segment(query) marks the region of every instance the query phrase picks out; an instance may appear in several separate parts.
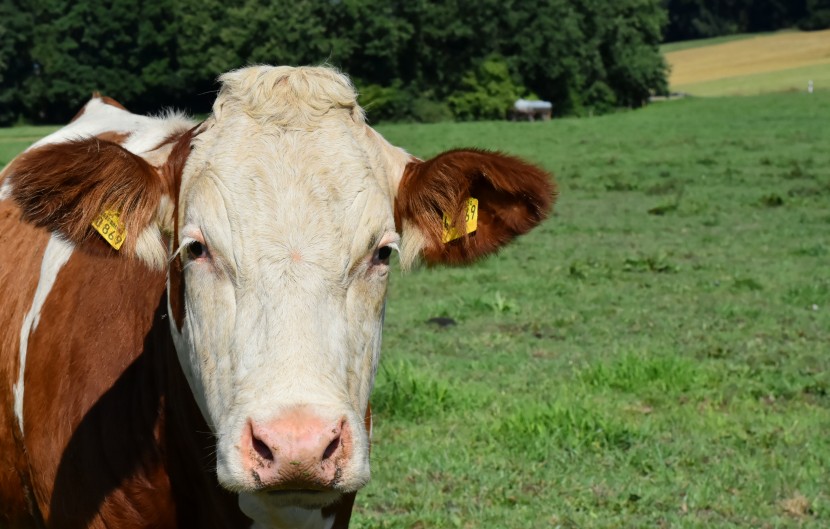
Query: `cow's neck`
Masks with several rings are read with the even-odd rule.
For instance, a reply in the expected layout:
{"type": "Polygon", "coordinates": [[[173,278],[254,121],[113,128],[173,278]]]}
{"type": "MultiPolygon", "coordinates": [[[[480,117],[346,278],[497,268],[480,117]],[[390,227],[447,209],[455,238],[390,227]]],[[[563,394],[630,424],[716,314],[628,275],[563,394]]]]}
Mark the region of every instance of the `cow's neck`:
{"type": "Polygon", "coordinates": [[[40,325],[28,332],[25,397],[20,407],[25,414],[13,425],[30,456],[20,464],[19,471],[34,499],[27,510],[31,516],[43,518],[49,526],[62,526],[71,520],[77,526],[229,528],[250,526],[251,521],[240,512],[236,497],[217,485],[211,451],[213,441],[182,376],[170,339],[163,272],[149,270],[138,262],[78,250],[66,259],[38,310],[40,325]],[[36,423],[48,416],[56,422],[47,428],[36,423]]]}

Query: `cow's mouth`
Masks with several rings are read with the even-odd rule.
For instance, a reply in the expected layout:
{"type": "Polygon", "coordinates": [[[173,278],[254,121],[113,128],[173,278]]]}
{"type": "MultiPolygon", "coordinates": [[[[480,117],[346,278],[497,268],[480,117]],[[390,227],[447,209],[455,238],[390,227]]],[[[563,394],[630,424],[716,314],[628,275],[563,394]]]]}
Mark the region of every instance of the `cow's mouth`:
{"type": "Polygon", "coordinates": [[[317,495],[332,491],[328,491],[311,489],[282,489],[280,490],[273,490],[267,491],[267,494],[274,496],[283,496],[296,494],[305,495],[317,495]]]}
{"type": "Polygon", "coordinates": [[[272,490],[264,490],[260,492],[262,499],[273,505],[302,507],[307,509],[322,508],[338,503],[342,497],[342,493],[335,490],[299,489],[274,489],[272,490]]]}

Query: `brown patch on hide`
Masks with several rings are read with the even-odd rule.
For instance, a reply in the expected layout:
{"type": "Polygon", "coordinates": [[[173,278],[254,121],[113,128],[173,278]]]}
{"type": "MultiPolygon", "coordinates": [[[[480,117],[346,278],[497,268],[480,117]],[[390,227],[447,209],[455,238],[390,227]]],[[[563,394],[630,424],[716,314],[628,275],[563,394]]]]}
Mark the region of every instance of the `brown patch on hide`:
{"type": "Polygon", "coordinates": [[[40,322],[29,338],[24,406],[25,438],[35,490],[41,512],[50,527],[66,527],[69,519],[81,526],[158,527],[172,526],[175,519],[169,480],[162,465],[161,444],[158,438],[160,381],[153,379],[153,367],[148,364],[149,355],[142,355],[164,285],[164,271],[150,271],[141,262],[75,251],[60,271],[40,313],[40,322]]]}
{"type": "MultiPolygon", "coordinates": [[[[168,194],[172,197],[177,209],[178,205],[180,187],[183,170],[191,151],[192,142],[194,137],[198,135],[201,123],[183,133],[177,133],[167,137],[159,145],[156,149],[162,148],[170,143],[175,143],[172,148],[165,164],[161,167],[160,172],[161,178],[167,188],[168,194]]],[[[178,217],[174,215],[174,220],[178,217]]]]}
{"type": "Polygon", "coordinates": [[[106,131],[95,136],[100,140],[106,141],[120,145],[125,144],[130,137],[132,133],[124,132],[106,131]]]}
{"type": "Polygon", "coordinates": [[[118,108],[127,111],[126,107],[124,106],[114,99],[110,97],[101,95],[100,92],[95,91],[92,95],[93,98],[97,98],[101,100],[104,104],[118,108]]]}
{"type": "Polygon", "coordinates": [[[177,255],[170,264],[169,269],[169,301],[171,316],[175,323],[176,328],[180,333],[184,325],[185,310],[184,298],[185,288],[185,281],[183,275],[181,256],[177,255]]]}
{"type": "MultiPolygon", "coordinates": [[[[171,141],[176,142],[172,149],[170,154],[160,173],[163,181],[168,189],[174,205],[173,220],[173,233],[167,235],[172,242],[174,250],[178,248],[180,244],[178,237],[178,217],[182,172],[192,148],[192,140],[201,130],[202,124],[198,124],[185,133],[175,137],[168,138],[159,147],[163,146],[171,141]]],[[[184,296],[185,284],[181,255],[177,255],[170,264],[169,271],[169,301],[171,312],[177,329],[181,331],[184,322],[185,312],[184,296]]]]}
{"type": "Polygon", "coordinates": [[[0,524],[4,527],[27,527],[33,523],[29,513],[36,510],[29,475],[29,468],[24,446],[14,412],[13,385],[18,381],[20,334],[25,316],[31,306],[38,283],[43,255],[49,236],[47,232],[22,221],[20,208],[11,200],[0,200],[0,297],[3,301],[0,305],[0,379],[3,383],[0,387],[0,524]]]}

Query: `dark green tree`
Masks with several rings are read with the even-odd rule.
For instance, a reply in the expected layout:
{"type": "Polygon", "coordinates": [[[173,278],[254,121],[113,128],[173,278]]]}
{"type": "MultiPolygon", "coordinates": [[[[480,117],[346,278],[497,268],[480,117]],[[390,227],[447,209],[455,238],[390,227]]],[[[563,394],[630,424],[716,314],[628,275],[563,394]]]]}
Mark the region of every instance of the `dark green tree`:
{"type": "MultiPolygon", "coordinates": [[[[1,93],[0,119],[11,120],[23,109],[31,120],[65,122],[96,89],[111,96],[138,112],[154,111],[164,106],[177,106],[196,112],[208,112],[215,93],[219,73],[256,63],[285,64],[332,64],[349,73],[363,92],[372,119],[432,120],[447,117],[451,100],[458,118],[498,116],[492,98],[505,99],[508,92],[520,94],[531,92],[554,102],[557,114],[604,111],[619,105],[637,106],[665,87],[665,69],[657,47],[665,17],[659,0],[542,0],[532,3],[515,0],[340,0],[275,0],[265,3],[253,0],[103,0],[34,0],[28,13],[14,6],[0,20],[0,85],[8,88],[1,93]]],[[[664,0],[672,2],[705,2],[701,0],[664,0]]],[[[723,0],[731,5],[744,0],[723,0]]]]}
{"type": "Polygon", "coordinates": [[[665,32],[665,41],[669,42],[726,35],[736,33],[771,31],[798,26],[804,29],[823,29],[830,26],[830,3],[826,0],[662,0],[669,15],[669,23],[665,32]]]}
{"type": "Polygon", "coordinates": [[[820,30],[830,28],[830,0],[806,0],[805,12],[799,23],[800,28],[806,30],[820,30]]]}
{"type": "Polygon", "coordinates": [[[662,29],[666,22],[665,13],[656,0],[618,0],[611,2],[593,0],[580,3],[584,7],[590,7],[585,13],[585,35],[595,41],[599,51],[605,77],[598,80],[604,85],[599,90],[610,90],[614,95],[613,103],[618,106],[639,107],[646,103],[652,93],[665,93],[669,90],[666,79],[667,67],[659,50],[659,45],[662,39],[662,29]]]}
{"type": "Polygon", "coordinates": [[[31,117],[37,120],[64,121],[73,115],[94,90],[105,93],[138,111],[157,109],[160,101],[181,87],[176,71],[174,47],[175,31],[169,25],[170,13],[164,5],[138,0],[113,0],[102,2],[73,2],[62,0],[40,0],[33,3],[34,30],[31,51],[33,74],[25,80],[25,105],[31,117]]]}
{"type": "Polygon", "coordinates": [[[16,0],[6,0],[0,4],[0,126],[6,126],[14,122],[24,114],[22,98],[23,94],[23,82],[32,72],[33,66],[29,51],[32,45],[33,20],[31,14],[23,9],[22,5],[16,0]]]}
{"type": "Polygon", "coordinates": [[[475,68],[464,73],[457,91],[448,97],[448,105],[455,117],[462,120],[493,119],[504,119],[509,108],[518,98],[526,95],[523,87],[515,83],[511,76],[508,66],[502,57],[493,55],[485,59],[475,68]]]}

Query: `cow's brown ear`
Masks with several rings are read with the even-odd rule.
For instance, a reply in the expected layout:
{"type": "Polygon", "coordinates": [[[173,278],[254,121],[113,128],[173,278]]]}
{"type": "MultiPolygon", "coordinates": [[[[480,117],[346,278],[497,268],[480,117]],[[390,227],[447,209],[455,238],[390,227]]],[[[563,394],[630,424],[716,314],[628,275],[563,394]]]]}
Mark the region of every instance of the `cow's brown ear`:
{"type": "Polygon", "coordinates": [[[427,263],[458,265],[470,262],[495,251],[518,235],[525,233],[546,218],[557,194],[553,177],[545,171],[520,159],[502,154],[478,150],[452,150],[425,161],[412,161],[407,165],[398,189],[395,205],[396,224],[403,237],[402,260],[404,267],[419,253],[427,263]]]}
{"type": "Polygon", "coordinates": [[[159,174],[147,161],[115,143],[95,138],[90,138],[63,143],[45,145],[26,152],[13,161],[6,172],[12,197],[21,208],[24,220],[58,233],[70,241],[92,251],[109,252],[117,251],[122,255],[139,257],[154,266],[160,265],[158,254],[166,255],[158,229],[154,224],[166,186],[159,174]],[[106,234],[98,233],[93,223],[106,234]]]}

